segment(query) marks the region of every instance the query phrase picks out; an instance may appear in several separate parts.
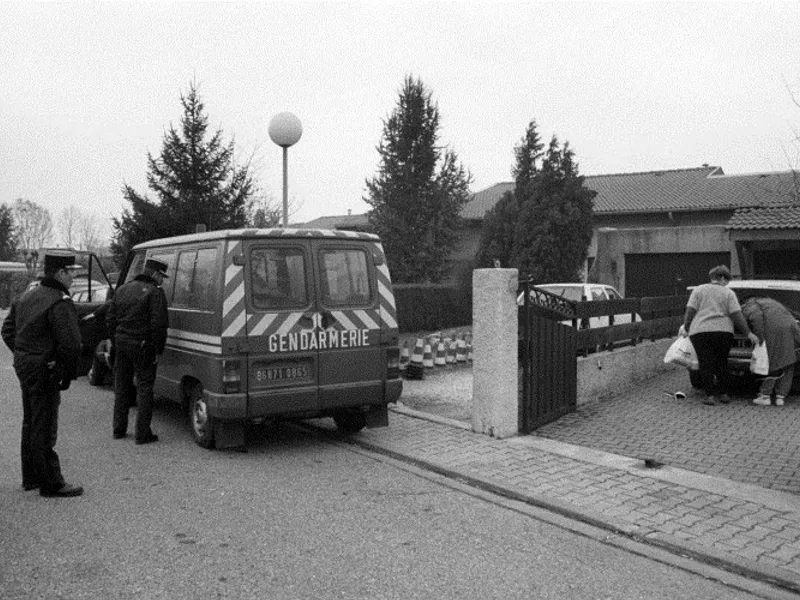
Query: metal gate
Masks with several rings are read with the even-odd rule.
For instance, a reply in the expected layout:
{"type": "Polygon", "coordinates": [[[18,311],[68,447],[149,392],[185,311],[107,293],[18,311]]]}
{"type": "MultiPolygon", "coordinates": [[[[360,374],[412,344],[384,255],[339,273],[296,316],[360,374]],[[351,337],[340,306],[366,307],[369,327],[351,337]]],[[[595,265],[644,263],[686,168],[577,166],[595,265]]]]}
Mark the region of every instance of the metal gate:
{"type": "Polygon", "coordinates": [[[522,397],[520,402],[519,427],[520,433],[529,433],[533,430],[576,410],[577,402],[576,327],[570,324],[577,325],[574,302],[535,288],[527,281],[521,281],[523,302],[519,310],[519,328],[520,334],[518,354],[522,370],[522,397]]]}

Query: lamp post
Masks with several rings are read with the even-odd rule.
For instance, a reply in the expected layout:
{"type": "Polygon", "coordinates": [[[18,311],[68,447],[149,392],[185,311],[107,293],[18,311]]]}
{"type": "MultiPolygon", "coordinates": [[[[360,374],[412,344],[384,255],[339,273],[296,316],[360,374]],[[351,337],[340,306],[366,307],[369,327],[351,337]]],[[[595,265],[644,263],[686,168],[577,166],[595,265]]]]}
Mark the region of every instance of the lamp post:
{"type": "Polygon", "coordinates": [[[268,130],[271,140],[283,149],[283,227],[288,227],[288,148],[296,143],[300,138],[302,134],[302,125],[299,119],[293,114],[289,112],[283,112],[276,115],[271,119],[268,130]]]}

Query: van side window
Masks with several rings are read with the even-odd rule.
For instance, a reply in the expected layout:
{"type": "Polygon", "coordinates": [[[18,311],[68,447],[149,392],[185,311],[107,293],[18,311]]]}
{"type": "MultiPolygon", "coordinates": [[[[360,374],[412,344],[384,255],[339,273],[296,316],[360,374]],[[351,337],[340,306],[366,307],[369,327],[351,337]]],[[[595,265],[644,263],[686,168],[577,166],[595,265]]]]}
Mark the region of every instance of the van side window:
{"type": "Polygon", "coordinates": [[[365,251],[357,249],[326,249],[321,252],[321,257],[323,272],[323,303],[330,306],[343,305],[363,305],[370,304],[372,300],[369,279],[368,258],[365,251]]]}
{"type": "Polygon", "coordinates": [[[253,249],[250,255],[250,269],[252,300],[255,309],[277,309],[299,307],[305,306],[308,302],[306,283],[306,270],[304,254],[302,248],[284,247],[253,249]]]}
{"type": "Polygon", "coordinates": [[[216,248],[185,251],[179,254],[178,264],[175,274],[175,285],[173,306],[207,310],[213,309],[215,295],[214,290],[214,268],[216,261],[217,252],[216,248]]]}

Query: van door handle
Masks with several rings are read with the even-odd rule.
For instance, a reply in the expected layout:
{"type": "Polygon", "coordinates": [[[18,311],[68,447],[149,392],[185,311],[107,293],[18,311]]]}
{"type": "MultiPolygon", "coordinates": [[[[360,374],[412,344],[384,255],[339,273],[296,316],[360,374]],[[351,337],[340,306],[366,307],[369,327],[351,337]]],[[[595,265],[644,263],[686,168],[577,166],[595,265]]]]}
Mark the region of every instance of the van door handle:
{"type": "Polygon", "coordinates": [[[299,321],[302,326],[306,327],[313,327],[314,321],[313,317],[312,316],[307,314],[303,314],[299,321]]]}

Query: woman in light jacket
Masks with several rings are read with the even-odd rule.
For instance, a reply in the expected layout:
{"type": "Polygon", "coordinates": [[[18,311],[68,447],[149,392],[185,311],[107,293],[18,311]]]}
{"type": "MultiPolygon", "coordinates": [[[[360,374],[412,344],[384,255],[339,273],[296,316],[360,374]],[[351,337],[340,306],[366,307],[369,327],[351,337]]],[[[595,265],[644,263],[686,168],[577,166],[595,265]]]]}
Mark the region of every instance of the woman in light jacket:
{"type": "Polygon", "coordinates": [[[784,305],[773,299],[766,297],[749,297],[742,306],[742,311],[752,330],[761,340],[765,340],[769,365],[769,373],[762,381],[758,396],[753,400],[754,404],[767,406],[771,405],[773,391],[776,406],[783,406],[792,384],[794,373],[794,365],[797,360],[796,346],[800,346],[800,327],[792,314],[784,305]]]}
{"type": "Polygon", "coordinates": [[[697,354],[702,385],[706,393],[705,404],[715,405],[718,398],[726,405],[730,400],[728,394],[728,357],[733,341],[734,326],[747,335],[752,343],[758,343],[758,338],[750,329],[743,315],[736,295],[727,285],[731,279],[730,271],[725,265],[713,267],[709,272],[710,283],[701,285],[693,289],[687,304],[684,321],[679,332],[682,336],[688,335],[697,354]]]}

